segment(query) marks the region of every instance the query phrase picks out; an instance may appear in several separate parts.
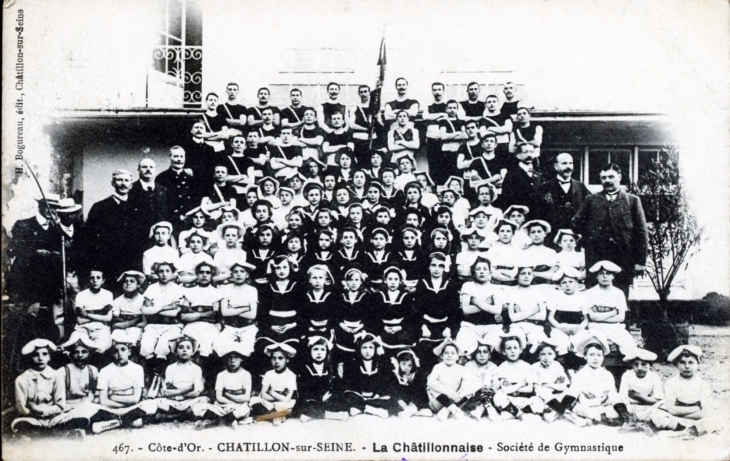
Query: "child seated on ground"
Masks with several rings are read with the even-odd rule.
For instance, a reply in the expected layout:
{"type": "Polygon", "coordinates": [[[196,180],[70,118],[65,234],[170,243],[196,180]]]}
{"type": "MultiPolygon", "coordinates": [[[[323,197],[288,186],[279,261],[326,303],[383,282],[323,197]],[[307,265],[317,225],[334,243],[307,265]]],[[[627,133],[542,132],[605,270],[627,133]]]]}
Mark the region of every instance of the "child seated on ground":
{"type": "Polygon", "coordinates": [[[652,364],[657,358],[656,354],[644,349],[638,348],[633,356],[625,356],[623,360],[631,363],[631,368],[622,375],[618,393],[628,402],[628,410],[637,421],[645,422],[650,420],[652,410],[657,407],[657,403],[664,399],[663,383],[659,374],[652,370],[652,364]]]}
{"type": "Polygon", "coordinates": [[[95,366],[88,364],[91,354],[97,352],[94,343],[85,335],[79,332],[74,332],[65,343],[59,346],[69,354],[71,362],[59,368],[58,372],[65,383],[66,395],[66,406],[62,420],[68,420],[75,418],[84,418],[84,426],[88,426],[90,419],[98,410],[98,406],[94,402],[98,400],[97,391],[97,386],[99,371],[95,366]]]}
{"type": "Polygon", "coordinates": [[[586,365],[573,375],[572,382],[561,404],[569,408],[568,403],[576,401],[574,409],[575,414],[592,422],[613,425],[619,425],[623,422],[627,422],[630,418],[626,404],[616,391],[615,379],[611,373],[602,366],[605,355],[610,351],[606,338],[594,334],[578,347],[586,361],[586,365]]]}
{"type": "Polygon", "coordinates": [[[544,410],[544,405],[541,399],[535,395],[533,372],[529,364],[519,358],[526,345],[525,335],[519,330],[501,334],[500,353],[507,359],[498,368],[495,375],[495,393],[493,402],[502,419],[511,419],[515,418],[522,419],[524,414],[530,414],[541,415],[544,410]]]}
{"type": "Polygon", "coordinates": [[[435,366],[427,378],[427,390],[430,409],[435,412],[439,421],[445,421],[451,416],[457,419],[462,419],[465,415],[463,409],[480,387],[472,372],[464,366],[457,363],[462,351],[452,339],[448,338],[434,349],[434,353],[441,358],[441,362],[435,366]]]}
{"type": "Polygon", "coordinates": [[[264,352],[270,359],[272,369],[266,372],[263,377],[261,391],[259,396],[253,397],[250,404],[253,416],[261,416],[267,413],[273,413],[273,425],[280,425],[296,403],[297,381],[297,376],[287,368],[289,362],[296,354],[296,350],[287,343],[274,343],[266,347],[264,352]]]}
{"type": "Polygon", "coordinates": [[[494,346],[490,339],[482,337],[477,339],[477,347],[471,355],[472,359],[466,363],[465,367],[474,374],[481,386],[475,395],[473,401],[475,408],[469,412],[470,416],[478,420],[486,413],[491,421],[497,421],[499,417],[493,404],[495,377],[498,367],[490,359],[494,346]]]}
{"type": "Polygon", "coordinates": [[[51,428],[57,426],[59,417],[65,408],[65,388],[63,378],[57,371],[50,367],[51,353],[56,351],[56,346],[51,342],[45,339],[34,339],[24,346],[21,351],[22,355],[31,359],[31,366],[15,379],[15,392],[16,406],[19,417],[12,421],[11,427],[14,432],[28,433],[41,428],[51,428]]]}
{"type": "Polygon", "coordinates": [[[392,397],[395,410],[401,419],[407,419],[414,415],[423,416],[432,416],[432,412],[428,407],[428,399],[426,391],[426,385],[427,381],[425,372],[421,370],[419,359],[411,349],[403,349],[397,353],[395,357],[391,358],[391,362],[394,367],[393,372],[395,376],[393,384],[392,397]]]}
{"type": "Polygon", "coordinates": [[[622,270],[619,266],[609,261],[599,261],[588,270],[592,273],[596,273],[597,285],[590,289],[585,291],[584,298],[586,302],[584,313],[590,321],[588,328],[591,333],[599,332],[609,340],[617,345],[623,355],[633,355],[637,347],[636,343],[624,323],[628,307],[625,294],[618,288],[613,286],[614,276],[622,270]]]}
{"type": "MultiPolygon", "coordinates": [[[[537,397],[541,399],[544,404],[556,398],[561,397],[568,387],[570,383],[569,379],[562,365],[556,361],[558,345],[552,340],[547,340],[540,344],[537,349],[539,361],[532,364],[533,380],[535,393],[537,397]]],[[[558,416],[558,412],[552,411],[549,407],[544,409],[543,419],[549,422],[553,422],[558,416]]]]}
{"type": "Polygon", "coordinates": [[[131,342],[132,346],[137,346],[140,340],[143,329],[147,323],[142,310],[144,302],[144,298],[140,293],[146,279],[145,275],[137,271],[126,271],[117,279],[122,285],[123,294],[115,299],[112,304],[112,330],[116,331],[120,330],[124,331],[131,342]]]}
{"type": "Polygon", "coordinates": [[[343,398],[351,416],[355,416],[364,413],[370,414],[384,418],[388,418],[391,406],[387,372],[379,357],[383,355],[383,348],[378,339],[374,335],[362,331],[355,335],[356,342],[357,358],[344,364],[343,371],[343,398]]]}
{"type": "Polygon", "coordinates": [[[189,418],[193,416],[193,409],[197,405],[208,403],[209,398],[201,395],[204,385],[202,370],[199,366],[192,362],[192,357],[197,348],[195,340],[186,336],[180,336],[174,343],[174,352],[177,360],[166,368],[164,378],[156,377],[152,384],[148,397],[155,400],[159,412],[173,416],[177,420],[181,414],[189,418]]]}
{"type": "Polygon", "coordinates": [[[99,394],[99,401],[102,407],[92,419],[91,432],[96,433],[121,427],[141,427],[143,423],[143,417],[153,415],[157,409],[156,403],[152,400],[142,400],[142,393],[144,386],[144,371],[141,366],[129,360],[132,345],[135,341],[131,334],[127,334],[124,330],[115,330],[112,335],[112,356],[113,362],[100,370],[97,386],[99,394]]]}
{"type": "Polygon", "coordinates": [[[204,419],[195,423],[196,430],[223,422],[235,427],[240,424],[248,424],[254,422],[249,416],[251,410],[249,404],[251,399],[252,385],[251,373],[242,368],[242,363],[249,356],[235,343],[218,344],[215,350],[216,354],[224,359],[226,368],[217,375],[215,386],[215,402],[196,405],[193,409],[194,414],[201,415],[204,419]]]}
{"type": "Polygon", "coordinates": [[[316,419],[331,419],[345,421],[349,418],[347,412],[338,406],[337,377],[332,366],[330,354],[332,347],[332,341],[322,336],[309,336],[307,340],[307,362],[298,376],[297,385],[299,395],[292,411],[292,416],[300,418],[301,422],[306,422],[316,419]]]}
{"type": "Polygon", "coordinates": [[[87,335],[92,341],[96,349],[102,353],[111,348],[111,330],[109,325],[112,319],[112,305],[114,300],[111,292],[102,287],[105,281],[103,271],[92,268],[89,272],[89,288],[78,293],[75,300],[76,325],[75,330],[87,335]]]}
{"type": "Polygon", "coordinates": [[[690,437],[699,436],[715,429],[712,416],[707,414],[713,408],[711,400],[712,391],[708,383],[698,373],[699,364],[703,353],[699,346],[689,345],[682,345],[673,350],[666,359],[678,369],[678,374],[667,380],[664,387],[664,401],[651,412],[651,420],[657,429],[677,431],[679,437],[690,437]]]}

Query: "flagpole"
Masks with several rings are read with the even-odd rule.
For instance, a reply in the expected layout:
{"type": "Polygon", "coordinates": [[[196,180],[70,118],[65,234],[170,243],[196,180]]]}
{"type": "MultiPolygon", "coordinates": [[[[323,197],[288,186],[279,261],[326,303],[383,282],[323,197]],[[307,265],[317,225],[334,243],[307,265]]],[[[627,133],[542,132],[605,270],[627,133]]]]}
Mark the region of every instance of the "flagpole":
{"type": "MultiPolygon", "coordinates": [[[[62,278],[62,298],[64,317],[65,322],[70,318],[68,310],[67,273],[65,251],[65,235],[60,225],[58,215],[51,207],[44,192],[43,188],[33,170],[27,162],[22,159],[40,191],[43,202],[51,217],[50,221],[59,233],[61,237],[62,278]]],[[[65,337],[67,332],[63,331],[65,337]]],[[[48,306],[52,309],[52,306],[48,306]]]]}
{"type": "Polygon", "coordinates": [[[377,116],[380,111],[382,97],[382,87],[384,81],[386,62],[385,34],[383,30],[383,35],[381,39],[380,49],[377,64],[379,67],[379,74],[375,89],[371,94],[371,102],[370,106],[371,118],[371,124],[368,137],[369,145],[369,149],[372,149],[374,130],[377,116]]]}

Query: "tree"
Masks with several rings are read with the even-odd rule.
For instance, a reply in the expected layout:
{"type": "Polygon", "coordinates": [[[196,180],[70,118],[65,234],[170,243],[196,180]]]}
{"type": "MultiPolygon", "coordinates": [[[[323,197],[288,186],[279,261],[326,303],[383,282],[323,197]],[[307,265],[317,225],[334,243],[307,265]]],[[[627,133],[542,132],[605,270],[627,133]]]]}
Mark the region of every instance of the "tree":
{"type": "Polygon", "coordinates": [[[632,185],[632,192],[640,196],[645,210],[649,242],[646,272],[659,297],[659,306],[664,322],[669,325],[677,343],[681,343],[680,336],[669,318],[668,311],[668,298],[671,292],[673,282],[680,271],[686,270],[692,255],[698,250],[703,231],[688,204],[678,162],[679,153],[675,146],[670,145],[660,151],[656,158],[652,160],[652,167],[642,174],[637,185],[632,185]]]}

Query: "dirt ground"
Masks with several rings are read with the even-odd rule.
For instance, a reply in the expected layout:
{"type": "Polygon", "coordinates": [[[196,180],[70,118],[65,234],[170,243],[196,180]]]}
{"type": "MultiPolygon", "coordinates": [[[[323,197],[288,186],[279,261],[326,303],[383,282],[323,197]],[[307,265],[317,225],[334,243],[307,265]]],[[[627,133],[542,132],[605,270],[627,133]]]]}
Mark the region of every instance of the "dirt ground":
{"type": "MultiPolygon", "coordinates": [[[[689,441],[672,440],[663,435],[623,434],[615,428],[600,426],[581,428],[560,420],[550,424],[540,421],[510,421],[492,423],[485,419],[479,422],[473,420],[440,422],[434,418],[413,418],[406,422],[396,418],[383,419],[367,415],[352,418],[346,423],[335,421],[316,421],[305,423],[289,419],[277,428],[267,421],[237,428],[221,427],[196,430],[192,423],[167,423],[136,429],[117,430],[95,435],[89,435],[82,441],[56,437],[33,439],[4,436],[3,459],[11,460],[152,459],[324,459],[384,459],[393,460],[434,459],[647,459],[730,459],[730,327],[695,326],[690,332],[690,343],[700,346],[706,354],[699,372],[711,385],[715,401],[712,410],[724,419],[724,430],[689,441]],[[481,444],[483,452],[421,453],[406,452],[394,443],[481,444]],[[249,452],[226,452],[226,447],[235,449],[245,442],[258,442],[258,448],[281,449],[287,442],[289,451],[253,451],[257,446],[249,445],[249,452]],[[610,453],[603,451],[565,452],[565,445],[591,447],[598,450],[607,446],[614,450],[610,453]],[[350,451],[323,452],[316,448],[348,448],[345,443],[351,443],[350,451]],[[527,450],[532,442],[533,451],[520,451],[520,443],[527,450]],[[542,442],[551,451],[537,450],[542,442]],[[124,455],[113,451],[122,444],[124,455]],[[325,447],[326,443],[342,444],[325,447]],[[182,452],[175,450],[184,444],[182,452]]],[[[676,373],[671,365],[656,364],[655,368],[665,379],[676,373]]]]}

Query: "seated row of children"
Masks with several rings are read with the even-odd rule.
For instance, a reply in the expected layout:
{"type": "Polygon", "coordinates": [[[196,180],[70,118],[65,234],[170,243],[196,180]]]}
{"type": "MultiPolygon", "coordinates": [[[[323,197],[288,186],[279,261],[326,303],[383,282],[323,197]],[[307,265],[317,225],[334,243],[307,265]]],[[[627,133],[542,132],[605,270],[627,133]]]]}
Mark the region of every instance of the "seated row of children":
{"type": "Polygon", "coordinates": [[[538,360],[531,365],[520,358],[527,343],[524,334],[518,329],[500,333],[494,343],[481,338],[474,349],[465,351],[449,337],[438,344],[428,356],[419,357],[413,349],[402,348],[392,354],[388,363],[381,339],[364,331],[356,336],[355,354],[338,374],[332,362],[333,345],[327,337],[312,335],[305,340],[303,365],[296,374],[292,365],[298,351],[288,343],[273,343],[265,348],[271,363],[259,391],[254,393],[247,351],[236,345],[218,350],[225,365],[215,378],[214,393],[204,393],[203,371],[192,361],[198,342],[185,335],[172,341],[176,361],[166,367],[165,374],[146,389],[142,367],[130,360],[131,341],[123,334],[114,334],[113,361],[99,371],[87,361],[95,347],[82,335],[74,334],[62,347],[71,361],[55,371],[49,364],[57,345],[40,338],[26,344],[21,353],[30,359],[30,368],[16,379],[17,416],[11,425],[15,432],[36,433],[52,428],[96,433],[119,427],[140,427],[146,422],[196,420],[197,429],[224,423],[234,427],[268,419],[278,426],[289,415],[303,422],[324,418],[343,421],[363,413],[383,417],[435,416],[442,422],[449,418],[499,421],[509,419],[554,421],[561,417],[579,426],[594,424],[622,425],[628,431],[643,421],[643,431],[669,430],[679,437],[700,436],[708,431],[711,390],[697,372],[703,350],[690,344],[676,348],[667,359],[678,368],[678,374],[665,382],[650,368],[657,355],[642,349],[624,359],[632,368],[623,374],[618,391],[613,377],[602,365],[609,344],[601,335],[591,335],[579,346],[586,363],[577,373],[568,375],[556,359],[558,347],[548,339],[538,346],[538,360]],[[499,366],[492,362],[495,357],[503,361],[499,366]]]}

